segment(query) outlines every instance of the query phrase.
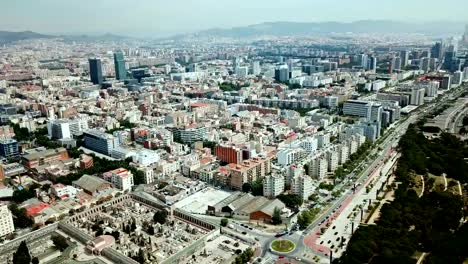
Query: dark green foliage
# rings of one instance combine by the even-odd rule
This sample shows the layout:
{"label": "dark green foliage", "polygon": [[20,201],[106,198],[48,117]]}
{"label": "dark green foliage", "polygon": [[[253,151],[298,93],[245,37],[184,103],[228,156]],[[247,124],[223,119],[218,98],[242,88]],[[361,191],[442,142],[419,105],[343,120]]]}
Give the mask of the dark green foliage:
{"label": "dark green foliage", "polygon": [[61,251],[65,250],[68,246],[68,244],[67,240],[63,237],[59,235],[56,235],[52,237],[52,240],[54,244],[55,248],[56,248]]}
{"label": "dark green foliage", "polygon": [[9,205],[9,208],[13,216],[13,220],[15,228],[24,228],[31,227],[34,223],[33,219],[27,215],[27,212],[25,208],[19,208],[17,204],[13,203]]}
{"label": "dark green foliage", "polygon": [[237,256],[234,261],[233,264],[244,264],[250,262],[250,261],[254,255],[254,251],[250,248],[248,248]]}
{"label": "dark green foliage", "polygon": [[168,214],[167,213],[165,210],[160,210],[162,211],[158,211],[154,214],[153,219],[156,222],[162,224],[166,223]]}
{"label": "dark green foliage", "polygon": [[303,203],[303,201],[301,197],[295,194],[281,194],[277,196],[278,199],[284,203],[287,207],[292,208],[296,208],[300,207]]}
{"label": "dark green foliage", "polygon": [[13,255],[13,264],[28,264],[31,262],[31,258],[30,253],[25,241],[22,241],[19,246],[17,250]]}
{"label": "dark green foliage", "polygon": [[281,215],[281,211],[279,210],[280,209],[275,207],[273,215],[271,221],[273,225],[278,225],[282,223]]}
{"label": "dark green foliage", "polygon": [[395,201],[383,205],[377,225],[361,226],[352,237],[345,253],[340,259],[335,260],[335,263],[416,263],[414,256],[416,251],[430,253],[424,263],[462,263],[468,256],[468,228],[464,224],[460,229],[460,221],[463,217],[463,202],[460,196],[445,192],[432,191],[425,193],[420,199],[412,187],[414,173],[424,175],[428,172],[439,175],[444,172],[452,177],[466,183],[468,179],[468,167],[463,158],[468,156],[466,145],[451,135],[443,133],[439,139],[428,140],[418,131],[416,126],[410,126],[407,132],[400,140],[399,149],[402,154],[395,172],[397,179],[401,183],[395,194]]}
{"label": "dark green foliage", "polygon": [[36,196],[35,194],[35,190],[30,187],[29,189],[16,190],[13,192],[12,201],[19,204],[27,200]]}
{"label": "dark green foliage", "polygon": [[71,185],[73,181],[79,180],[78,179],[85,174],[90,175],[98,175],[108,171],[120,168],[124,168],[128,170],[133,174],[134,180],[134,185],[144,184],[144,173],[131,166],[130,165],[131,160],[109,160],[98,157],[92,154],[89,155],[93,157],[94,166],[88,169],[79,169],[75,172],[65,177],[61,177],[57,178],[57,182],[62,184]]}
{"label": "dark green foliage", "polygon": [[222,227],[226,227],[228,224],[228,219],[227,218],[223,218],[222,220],[221,218],[221,223],[220,223]]}
{"label": "dark green foliage", "polygon": [[34,264],[39,264],[39,259],[36,257],[32,258],[32,259],[31,263]]}
{"label": "dark green foliage", "polygon": [[226,82],[219,85],[220,90],[224,91],[225,92],[239,91],[240,90],[244,87],[248,87],[250,85],[244,85],[229,83]]}

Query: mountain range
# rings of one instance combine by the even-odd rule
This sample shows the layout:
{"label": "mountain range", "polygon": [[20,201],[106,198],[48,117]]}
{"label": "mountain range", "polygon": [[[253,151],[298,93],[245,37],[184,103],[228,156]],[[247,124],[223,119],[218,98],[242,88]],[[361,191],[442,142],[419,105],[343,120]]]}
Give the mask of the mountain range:
{"label": "mountain range", "polygon": [[[269,22],[242,27],[236,27],[228,29],[220,29],[218,28],[206,30],[188,35],[201,37],[208,36],[241,38],[265,35],[276,36],[291,36],[312,35],[332,33],[415,33],[442,35],[458,33],[463,32],[464,24],[459,22],[439,22],[415,23],[380,20],[364,20],[347,23],[341,22]],[[180,35],[178,37],[188,36],[186,35]]]}
{"label": "mountain range", "polygon": [[[348,23],[344,22],[268,22],[246,26],[221,29],[222,28],[215,28],[192,33],[176,35],[168,39],[179,39],[187,37],[219,37],[246,38],[258,36],[297,36],[316,35],[334,33],[418,33],[436,35],[441,35],[460,34],[463,30],[465,25],[461,22],[449,22],[445,21],[421,23],[390,21],[386,20],[363,20]],[[15,32],[9,31],[0,31],[0,43],[7,43],[21,40],[45,38],[60,38],[71,41],[117,41],[125,39],[129,39],[129,37],[107,33],[102,35],[50,35],[42,34],[30,31]]]}
{"label": "mountain range", "polygon": [[54,36],[42,34],[30,31],[15,32],[9,31],[0,31],[0,43],[4,43],[18,41],[23,40],[34,39],[47,38],[51,38]]}

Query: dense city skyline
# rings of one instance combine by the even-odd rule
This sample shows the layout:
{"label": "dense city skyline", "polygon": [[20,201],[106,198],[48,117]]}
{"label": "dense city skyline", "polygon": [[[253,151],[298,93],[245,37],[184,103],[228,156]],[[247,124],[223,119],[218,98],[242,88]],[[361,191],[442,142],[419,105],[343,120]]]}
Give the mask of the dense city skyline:
{"label": "dense city skyline", "polygon": [[[324,22],[328,21],[347,22],[362,20],[389,20],[421,23],[429,21],[442,21],[463,22],[465,12],[468,8],[468,2],[460,0],[448,0],[442,5],[433,4],[420,0],[410,2],[401,0],[381,2],[376,6],[371,0],[347,1],[335,0],[333,4],[314,0],[275,1],[274,6],[268,0],[227,2],[221,4],[217,1],[211,0],[188,2],[179,0],[167,2],[158,0],[154,1],[143,0],[136,4],[128,0],[111,1],[107,0],[90,2],[86,1],[77,2],[49,0],[39,2],[27,0],[2,3],[3,18],[0,22],[0,29],[16,31],[29,30],[52,34],[111,33],[145,37],[152,36],[164,36],[181,33],[185,33],[214,28],[228,28],[277,21],[306,22]],[[415,12],[415,10],[424,10],[424,12]]]}

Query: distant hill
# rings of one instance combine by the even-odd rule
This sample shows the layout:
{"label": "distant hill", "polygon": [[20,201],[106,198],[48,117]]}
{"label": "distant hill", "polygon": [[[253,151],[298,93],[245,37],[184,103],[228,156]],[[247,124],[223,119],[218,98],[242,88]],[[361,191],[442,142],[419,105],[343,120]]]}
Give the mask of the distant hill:
{"label": "distant hill", "polygon": [[130,39],[130,37],[119,35],[108,33],[100,35],[65,35],[59,36],[65,40],[74,41],[82,41],[87,42],[87,41],[91,42],[96,41],[119,41],[127,39]]}
{"label": "distant hill", "polygon": [[42,34],[30,31],[15,32],[9,31],[0,31],[0,42],[4,43],[8,42],[12,42],[22,40],[34,39],[47,38],[53,38],[54,36]]}
{"label": "distant hill", "polygon": [[347,23],[339,22],[269,22],[242,27],[236,27],[228,29],[220,29],[218,28],[206,30],[191,34],[178,36],[176,37],[195,36],[201,37],[208,36],[227,37],[240,38],[265,35],[278,36],[293,36],[335,33],[345,33],[349,32],[356,33],[414,33],[437,34],[445,34],[462,32],[464,27],[464,23],[454,22],[442,22],[414,23],[380,20],[364,20]]}

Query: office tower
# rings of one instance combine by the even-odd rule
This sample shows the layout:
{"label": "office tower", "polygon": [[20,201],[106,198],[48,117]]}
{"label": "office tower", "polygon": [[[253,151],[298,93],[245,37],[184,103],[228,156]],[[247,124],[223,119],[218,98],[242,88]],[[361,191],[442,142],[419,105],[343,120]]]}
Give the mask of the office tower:
{"label": "office tower", "polygon": [[258,61],[253,61],[252,64],[252,74],[255,75],[259,75],[261,73],[260,62]]}
{"label": "office tower", "polygon": [[468,46],[468,23],[465,27],[465,31],[463,36],[462,39],[462,43],[467,46]]}
{"label": "office tower", "polygon": [[393,57],[390,59],[388,73],[391,74],[392,74],[394,69],[395,69],[396,59],[397,58]]}
{"label": "office tower", "polygon": [[94,84],[102,84],[103,81],[102,68],[101,60],[96,58],[93,58],[89,59],[89,69],[91,82]]}
{"label": "office tower", "polygon": [[85,147],[94,151],[110,156],[113,149],[119,145],[117,139],[112,135],[102,132],[98,130],[89,130],[85,132],[84,133],[84,139]]}
{"label": "office tower", "polygon": [[451,82],[452,84],[451,80],[451,78],[452,80],[451,75],[447,74],[445,75],[444,75],[440,85],[440,88],[445,90],[449,90],[451,87]]}
{"label": "office tower", "polygon": [[463,73],[464,71],[464,80],[468,80],[468,67],[465,67]]}
{"label": "office tower", "polygon": [[282,66],[275,70],[275,80],[279,82],[287,82],[289,79],[289,70],[287,66]]}
{"label": "office tower", "polygon": [[454,69],[456,64],[456,48],[454,45],[450,45],[446,52],[445,51],[444,61],[443,65],[444,69],[451,71],[456,71],[456,69]]}
{"label": "office tower", "polygon": [[403,68],[407,66],[408,64],[409,56],[409,52],[406,50],[404,50],[400,52],[401,64],[401,68]]}
{"label": "office tower", "polygon": [[424,58],[421,61],[420,69],[424,71],[425,72],[429,72],[430,70],[430,58],[426,58],[428,57]]}
{"label": "office tower", "polygon": [[434,46],[432,47],[431,52],[431,58],[434,58],[439,60],[440,61],[442,59],[443,55],[443,43],[441,42],[436,42]]}
{"label": "office tower", "polygon": [[73,137],[71,137],[70,124],[68,120],[50,120],[47,125],[48,133],[49,137],[53,139],[69,139]]}
{"label": "office tower", "polygon": [[7,159],[19,157],[19,149],[18,142],[14,139],[2,139],[4,140],[0,140],[0,156]]}
{"label": "office tower", "polygon": [[361,66],[363,69],[367,69],[368,67],[368,56],[365,54],[361,54],[359,57],[359,61],[361,65]]}
{"label": "office tower", "polygon": [[374,70],[374,72],[377,68],[377,58],[375,56],[371,56],[369,60],[369,70]]}
{"label": "office tower", "polygon": [[126,74],[127,76],[125,65],[125,61],[123,53],[120,51],[114,53],[114,57],[115,75],[117,80],[122,80],[126,79]]}
{"label": "office tower", "polygon": [[402,64],[402,59],[400,57],[396,57],[394,63],[395,61],[394,65],[394,69],[397,70],[401,70]]}

